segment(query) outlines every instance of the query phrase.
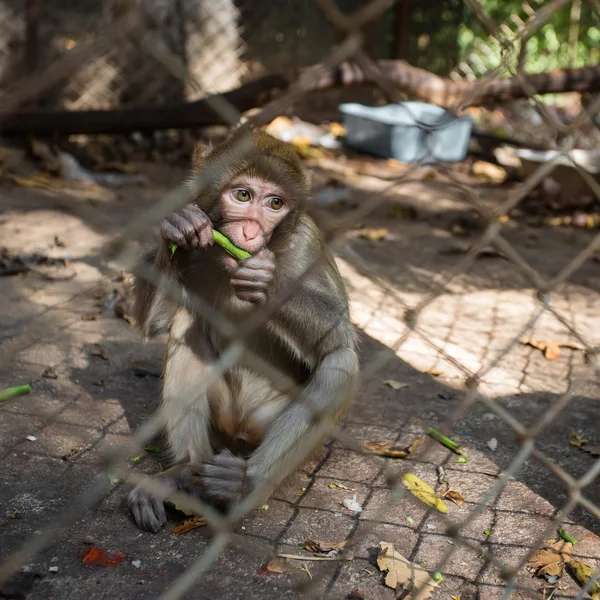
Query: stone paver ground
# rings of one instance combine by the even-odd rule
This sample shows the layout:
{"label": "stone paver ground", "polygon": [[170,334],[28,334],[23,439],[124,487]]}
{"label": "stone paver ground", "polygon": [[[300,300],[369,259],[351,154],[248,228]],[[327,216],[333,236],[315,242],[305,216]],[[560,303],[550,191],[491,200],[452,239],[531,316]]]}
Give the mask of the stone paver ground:
{"label": "stone paver ground", "polygon": [[[159,379],[134,375],[130,360],[161,357],[161,343],[142,344],[138,332],[124,321],[98,311],[113,288],[122,285],[104,276],[98,254],[107,232],[128,222],[185,174],[181,170],[147,166],[153,185],[108,193],[65,186],[36,191],[1,182],[2,245],[14,250],[70,257],[69,267],[52,271],[52,281],[35,275],[0,278],[0,388],[30,382],[34,392],[0,405],[0,452],[3,460],[0,493],[0,557],[5,560],[71,508],[71,504],[101,477],[103,449],[119,446],[157,408]],[[387,349],[388,361],[379,372],[366,378],[354,409],[344,423],[345,432],[357,441],[390,440],[407,446],[431,427],[440,427],[460,405],[467,376],[488,365],[520,332],[539,306],[528,283],[509,262],[498,258],[479,259],[467,274],[459,274],[443,292],[436,285],[462,257],[451,254],[458,240],[448,233],[452,221],[468,209],[443,180],[426,180],[401,186],[397,201],[416,207],[417,220],[390,218],[385,207],[377,210],[363,225],[389,228],[388,238],[375,243],[350,234],[337,257],[350,294],[353,318],[361,332],[363,365]],[[374,562],[380,541],[391,542],[405,556],[430,570],[451,547],[443,520],[411,497],[387,507],[389,488],[379,459],[373,460],[333,442],[280,488],[265,511],[256,510],[240,523],[231,544],[189,594],[189,598],[299,598],[311,580],[295,561],[285,574],[260,573],[274,551],[295,554],[306,536],[323,541],[354,540],[354,561],[309,563],[315,597],[344,598],[356,588],[369,600],[393,598]],[[29,599],[155,598],[210,547],[210,533],[200,528],[176,538],[171,529],[182,519],[176,515],[158,535],[140,533],[123,506],[125,487],[109,485],[93,508],[63,527],[51,545],[29,559],[21,578],[32,583]],[[568,444],[573,431],[600,442],[600,387],[586,372],[582,352],[565,348],[557,360],[547,361],[539,351],[516,343],[495,367],[483,373],[480,389],[525,427],[538,423],[574,379],[579,382],[566,408],[537,435],[537,449],[576,479],[592,467],[595,458]],[[528,458],[516,478],[467,523],[462,533],[472,544],[471,550],[459,546],[443,570],[445,581],[433,597],[499,598],[504,590],[500,570],[483,559],[483,549],[491,551],[510,567],[516,566],[568,499],[566,487],[538,459]],[[457,465],[454,456],[438,444],[400,464],[434,486],[437,468],[443,464],[449,484],[465,496],[464,506],[449,504],[448,518],[455,523],[470,516],[518,451],[514,430],[482,403],[475,404],[452,431],[471,461]],[[591,233],[545,228],[534,230],[509,221],[505,235],[533,268],[552,276],[591,239]],[[551,298],[554,309],[592,345],[600,345],[599,263],[589,262]],[[579,540],[573,553],[592,566],[600,565],[600,521],[588,511],[577,509],[566,519],[568,532]],[[116,568],[84,567],[79,557],[89,535],[101,549],[124,552],[128,559]],[[578,342],[556,315],[545,313],[526,336],[536,339]],[[404,309],[418,304],[433,292],[440,293],[419,316],[418,328],[395,352],[389,350],[404,332]],[[367,178],[353,182],[351,198],[364,202],[377,195],[383,183]],[[579,587],[566,575],[553,598],[575,597]],[[545,584],[521,569],[516,583],[541,592]],[[583,493],[590,503],[600,506],[598,478]],[[135,465],[148,472],[158,470],[158,458],[149,454]],[[340,504],[355,493],[364,512],[351,512]],[[480,196],[493,204],[505,192],[481,187]],[[388,378],[409,384],[399,391],[382,384]],[[55,369],[56,380],[41,376],[48,367]],[[499,443],[494,452],[486,444],[493,436]],[[338,482],[354,491],[329,487]],[[532,597],[532,592],[520,592],[515,597]]]}

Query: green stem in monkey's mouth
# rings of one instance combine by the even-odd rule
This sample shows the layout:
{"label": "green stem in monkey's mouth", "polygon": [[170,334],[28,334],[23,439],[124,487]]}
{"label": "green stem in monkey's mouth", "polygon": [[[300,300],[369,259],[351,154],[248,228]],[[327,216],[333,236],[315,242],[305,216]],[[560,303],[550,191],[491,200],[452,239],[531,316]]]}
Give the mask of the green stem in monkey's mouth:
{"label": "green stem in monkey's mouth", "polygon": [[[251,257],[251,254],[235,245],[232,241],[221,233],[213,229],[212,232],[214,241],[232,256],[238,260],[246,259]],[[170,241],[169,246],[172,257],[178,247],[176,243]]]}

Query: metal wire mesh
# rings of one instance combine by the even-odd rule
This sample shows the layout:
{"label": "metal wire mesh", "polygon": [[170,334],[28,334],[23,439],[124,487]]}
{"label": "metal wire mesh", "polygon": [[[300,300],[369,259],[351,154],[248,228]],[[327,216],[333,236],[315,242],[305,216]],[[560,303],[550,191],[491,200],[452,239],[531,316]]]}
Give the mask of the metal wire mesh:
{"label": "metal wire mesh", "polygon": [[[544,597],[521,576],[527,560],[578,506],[600,520],[600,509],[587,494],[600,477],[600,459],[584,474],[576,478],[536,447],[536,441],[553,420],[560,419],[573,396],[598,376],[597,351],[588,335],[551,295],[600,249],[600,233],[584,249],[548,273],[537,272],[515,249],[504,225],[505,217],[556,165],[558,156],[513,188],[500,204],[491,207],[448,166],[435,165],[463,195],[464,202],[478,212],[486,227],[479,240],[453,267],[440,274],[430,292],[415,305],[374,274],[373,267],[343,247],[343,233],[388,201],[390,193],[404,187],[421,164],[414,164],[374,199],[361,205],[325,232],[328,243],[375,284],[377,293],[403,311],[403,328],[389,334],[386,346],[361,367],[364,380],[383,369],[392,356],[407,345],[428,347],[465,382],[464,391],[451,417],[440,429],[447,434],[482,407],[513,429],[517,443],[513,459],[494,480],[490,480],[461,520],[439,516],[440,527],[453,542],[441,548],[435,570],[443,571],[463,552],[479,553],[483,570],[492,568],[501,580],[501,598],[520,592],[530,597]],[[66,43],[71,50],[2,97],[2,112],[7,112],[51,89],[69,71],[76,73],[63,92],[69,108],[109,107],[125,101],[123,88],[131,85],[129,77],[113,68],[115,58],[126,53],[134,71],[137,56],[143,56],[145,64],[164,69],[174,86],[149,86],[141,93],[131,87],[129,98],[140,104],[173,100],[164,94],[193,99],[235,87],[246,71],[241,61],[218,63],[219,46],[211,42],[216,38],[223,44],[237,43],[235,4],[206,2],[201,5],[212,17],[204,33],[188,31],[185,55],[201,54],[194,64],[187,64],[177,43],[153,31],[166,16],[177,4],[144,3],[142,8],[154,21],[142,28],[137,5],[124,2],[104,22],[91,42]],[[480,365],[463,360],[458,347],[448,348],[427,316],[427,310],[452,288],[453,283],[472,269],[479,253],[490,245],[503,255],[536,293],[529,317],[493,343]],[[493,396],[493,379],[487,379],[506,360],[513,348],[545,319],[555,318],[584,349],[586,366],[564,375],[563,392],[534,423],[522,423],[518,412]],[[528,552],[510,563],[471,534],[469,526],[491,509],[528,461],[539,462],[567,495],[563,507],[541,523],[534,539],[527,540]],[[337,31],[341,42],[316,67],[305,72],[286,92],[250,118],[249,124],[265,124],[302,97],[324,70],[350,60],[373,72],[382,86],[388,87],[385,76],[363,50],[362,29],[388,9],[388,1],[374,0],[344,14],[331,0],[319,0],[316,5]],[[209,545],[184,572],[174,578],[161,597],[170,600],[185,597],[231,543],[243,546],[247,542],[235,531],[239,521],[253,509],[264,491],[257,489],[225,516],[205,503],[180,493],[169,497],[207,517],[216,534]],[[229,165],[230,156],[162,198],[111,239],[103,256],[119,267],[129,268],[137,252],[137,241],[166,216],[198,197],[218,171]],[[313,414],[314,428],[305,443],[307,448],[327,432],[337,444],[361,454],[390,488],[365,525],[352,530],[352,536],[368,537],[407,493],[400,476],[414,468],[411,461],[393,466],[366,452],[349,426],[329,430],[325,413]],[[241,329],[185,290],[189,307],[232,341],[203,382],[206,387],[240,360],[245,341],[299,289],[301,279],[248,318]],[[469,0],[470,8],[496,41],[502,59],[487,76],[492,78],[502,71],[511,73],[527,87],[527,78],[518,65],[520,41],[536,32],[565,2],[557,1],[527,8],[529,19],[513,19],[509,27],[498,27],[475,0]],[[101,477],[54,523],[29,540],[0,566],[0,582],[8,579],[100,498],[108,483]],[[159,432],[163,422],[158,414],[143,424],[125,445],[108,457],[106,470],[133,484],[153,489],[160,484],[127,463],[127,459]],[[561,155],[567,156],[584,178],[588,175],[569,152],[576,142],[578,125],[598,113],[598,100],[589,104],[569,126],[561,123],[531,94],[546,126],[554,132]],[[156,284],[164,293],[180,302],[184,293],[180,285],[149,267],[139,275]],[[332,591],[332,571],[316,573],[301,591],[307,597],[323,597]],[[210,100],[215,111],[231,124],[240,120],[238,112],[221,97]],[[439,465],[435,442],[428,439],[419,450],[419,460]],[[279,484],[304,459],[301,451],[265,487]],[[577,598],[583,598],[600,574],[600,566]],[[331,398],[331,412],[346,398]],[[600,199],[598,185],[591,179],[591,191]],[[246,150],[243,141],[234,151],[243,156]],[[485,306],[478,306],[488,320],[493,320]],[[269,365],[255,365],[268,377]],[[345,567],[340,560],[336,573]],[[368,495],[365,505],[374,499]]]}

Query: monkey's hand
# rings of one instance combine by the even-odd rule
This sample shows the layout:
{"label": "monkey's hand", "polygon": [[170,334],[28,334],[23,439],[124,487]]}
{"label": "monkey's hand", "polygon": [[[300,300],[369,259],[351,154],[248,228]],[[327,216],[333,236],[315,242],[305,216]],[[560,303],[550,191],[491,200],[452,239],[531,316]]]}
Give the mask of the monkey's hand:
{"label": "monkey's hand", "polygon": [[140,529],[155,533],[159,531],[167,520],[164,504],[164,499],[171,491],[175,491],[178,487],[176,481],[171,478],[162,478],[154,480],[155,489],[150,491],[137,487],[130,492],[128,496],[128,500],[135,522]]}
{"label": "monkey's hand", "polygon": [[180,212],[174,213],[165,218],[161,225],[161,236],[168,242],[173,242],[183,249],[186,250],[198,248],[205,248],[213,244],[212,222],[204,212],[194,204],[187,204]]}
{"label": "monkey's hand", "polygon": [[224,450],[199,466],[193,469],[199,478],[201,497],[207,501],[224,506],[234,505],[242,499],[250,490],[250,483],[247,473],[247,463],[243,458],[235,456],[228,450]]}
{"label": "monkey's hand", "polygon": [[275,274],[276,266],[274,254],[266,249],[262,249],[258,253],[251,257],[242,261],[232,274],[230,282],[237,297],[242,300],[257,304],[262,304],[266,301],[275,278]]}

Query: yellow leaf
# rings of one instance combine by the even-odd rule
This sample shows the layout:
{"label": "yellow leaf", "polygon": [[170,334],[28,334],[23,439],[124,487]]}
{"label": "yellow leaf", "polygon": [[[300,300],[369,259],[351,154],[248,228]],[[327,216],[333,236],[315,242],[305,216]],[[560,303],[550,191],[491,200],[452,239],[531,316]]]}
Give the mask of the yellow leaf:
{"label": "yellow leaf", "polygon": [[[592,575],[595,571],[595,569],[581,562],[571,560],[566,564],[569,571],[573,576],[582,586],[586,585]],[[591,596],[593,600],[600,600],[600,581],[596,581],[595,583],[588,592]]]}
{"label": "yellow leaf", "polygon": [[576,432],[572,432],[571,436],[570,445],[581,448],[584,445],[588,443],[588,440],[583,438],[581,435]]}
{"label": "yellow leaf", "polygon": [[434,368],[427,370],[425,373],[430,375],[436,377],[440,376],[444,374],[444,371],[440,369],[437,369]]}
{"label": "yellow leaf", "polygon": [[395,590],[399,584],[409,593],[406,599],[413,600],[425,600],[430,597],[433,591],[438,585],[431,577],[427,571],[420,566],[411,562],[395,551],[393,544],[381,541],[380,546],[382,549],[377,558],[377,565],[381,571],[388,571],[385,580],[385,585]]}
{"label": "yellow leaf", "polygon": [[345,136],[346,132],[344,127],[339,123],[335,122],[332,122],[329,127],[330,131],[333,135],[337,137],[341,137]]}
{"label": "yellow leaf", "polygon": [[427,505],[443,513],[447,513],[447,507],[443,501],[439,498],[433,489],[420,479],[413,474],[407,473],[402,475],[402,483],[415,497]]}
{"label": "yellow leaf", "polygon": [[506,170],[501,167],[485,161],[476,161],[472,167],[472,174],[478,176],[485,178],[495,183],[503,183],[507,176]]}
{"label": "yellow leaf", "polygon": [[373,229],[369,228],[362,228],[358,233],[361,238],[367,239],[371,241],[378,241],[386,238],[389,232],[386,228]]}

